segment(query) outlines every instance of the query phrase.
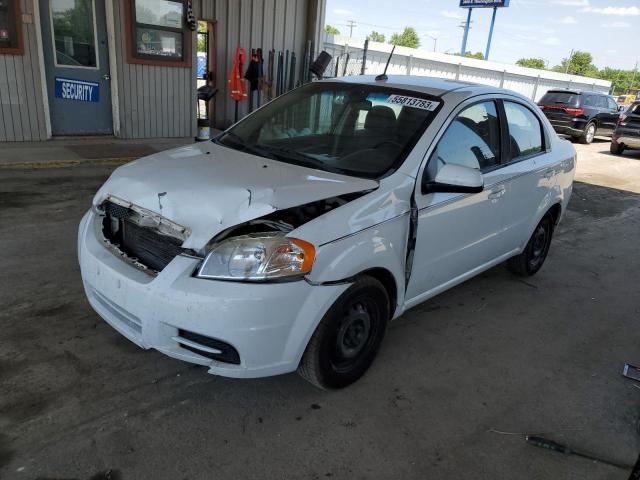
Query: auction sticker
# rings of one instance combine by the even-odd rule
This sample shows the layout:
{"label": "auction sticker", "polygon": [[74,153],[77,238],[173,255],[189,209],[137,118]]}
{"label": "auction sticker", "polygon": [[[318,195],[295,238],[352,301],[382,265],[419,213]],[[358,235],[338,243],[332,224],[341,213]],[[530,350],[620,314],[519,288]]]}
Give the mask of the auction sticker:
{"label": "auction sticker", "polygon": [[436,102],[420,98],[406,96],[393,94],[388,97],[386,101],[387,103],[426,110],[433,111],[439,106],[439,102]]}

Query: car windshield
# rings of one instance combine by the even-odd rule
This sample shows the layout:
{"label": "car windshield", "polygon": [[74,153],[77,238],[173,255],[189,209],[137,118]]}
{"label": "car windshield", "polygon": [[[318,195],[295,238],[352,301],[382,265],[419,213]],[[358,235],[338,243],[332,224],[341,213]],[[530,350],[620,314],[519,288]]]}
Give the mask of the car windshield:
{"label": "car windshield", "polygon": [[443,104],[440,98],[418,93],[372,85],[353,85],[342,82],[316,82],[296,89],[264,106],[228,130],[216,139],[217,143],[253,154],[285,162],[332,172],[367,178],[379,178],[399,167]]}
{"label": "car windshield", "polygon": [[577,106],[580,95],[576,93],[570,92],[564,92],[550,91],[543,96],[539,102],[539,104],[544,105],[562,104],[567,105],[572,105]]}

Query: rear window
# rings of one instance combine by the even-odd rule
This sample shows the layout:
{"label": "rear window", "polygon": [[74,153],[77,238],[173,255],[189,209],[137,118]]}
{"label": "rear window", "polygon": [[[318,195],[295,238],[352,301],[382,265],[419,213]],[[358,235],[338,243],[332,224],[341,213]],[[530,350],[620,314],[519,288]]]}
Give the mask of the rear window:
{"label": "rear window", "polygon": [[541,99],[539,103],[546,105],[560,104],[577,106],[579,101],[580,95],[576,93],[570,92],[564,92],[550,91],[545,94]]}

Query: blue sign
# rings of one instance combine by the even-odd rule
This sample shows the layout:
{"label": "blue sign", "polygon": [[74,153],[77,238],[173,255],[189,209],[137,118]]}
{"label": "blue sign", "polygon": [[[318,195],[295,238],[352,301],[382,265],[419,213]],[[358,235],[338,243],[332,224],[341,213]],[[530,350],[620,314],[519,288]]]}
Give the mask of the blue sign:
{"label": "blue sign", "polygon": [[58,77],[55,77],[55,97],[64,99],[95,103],[99,101],[99,84],[97,83]]}
{"label": "blue sign", "polygon": [[509,0],[460,0],[460,8],[484,8],[505,7],[509,7]]}

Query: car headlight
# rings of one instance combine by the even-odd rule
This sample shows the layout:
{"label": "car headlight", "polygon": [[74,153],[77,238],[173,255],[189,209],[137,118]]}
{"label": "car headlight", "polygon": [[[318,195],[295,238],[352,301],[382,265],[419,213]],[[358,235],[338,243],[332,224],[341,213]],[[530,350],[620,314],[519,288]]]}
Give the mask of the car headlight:
{"label": "car headlight", "polygon": [[310,271],[315,257],[315,246],[303,240],[285,237],[282,233],[258,233],[230,238],[213,245],[197,272],[197,277],[211,279],[250,281],[260,281],[304,275]]}

